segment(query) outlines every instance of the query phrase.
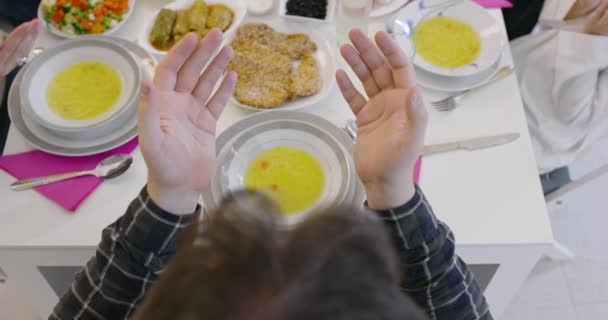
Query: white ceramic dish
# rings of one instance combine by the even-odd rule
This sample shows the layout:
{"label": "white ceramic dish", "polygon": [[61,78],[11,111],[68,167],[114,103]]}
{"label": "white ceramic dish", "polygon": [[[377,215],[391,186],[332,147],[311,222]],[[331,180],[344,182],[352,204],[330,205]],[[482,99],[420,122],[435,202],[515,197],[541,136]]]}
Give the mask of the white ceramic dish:
{"label": "white ceramic dish", "polygon": [[135,128],[137,124],[136,113],[136,105],[133,105],[124,115],[116,120],[111,127],[106,129],[89,131],[82,134],[77,134],[71,135],[58,133],[39,125],[26,114],[22,113],[23,121],[28,130],[36,137],[46,141],[55,146],[65,146],[70,149],[82,149],[93,148],[97,146],[111,143],[127,134]]}
{"label": "white ceramic dish", "polygon": [[274,0],[249,0],[247,4],[248,4],[248,11],[250,14],[259,16],[264,15],[268,13],[272,10],[274,4]]}
{"label": "white ceramic dish", "polygon": [[362,205],[362,197],[361,186],[354,170],[354,164],[351,156],[353,143],[347,135],[334,125],[318,116],[307,113],[287,111],[268,113],[257,113],[238,122],[223,132],[218,138],[217,142],[218,162],[219,166],[216,175],[212,180],[210,192],[203,194],[203,201],[207,209],[213,209],[217,208],[225,196],[234,191],[242,190],[245,184],[244,175],[252,160],[261,152],[277,146],[288,146],[300,148],[315,156],[320,162],[323,168],[325,176],[325,188],[322,195],[317,204],[302,212],[284,217],[280,223],[284,226],[290,226],[299,223],[316,211],[332,206]]}
{"label": "white ceramic dish", "polygon": [[[38,18],[44,22],[43,24],[48,31],[53,34],[60,37],[65,38],[72,38],[82,36],[82,35],[73,34],[64,32],[60,30],[51,23],[47,23],[44,18],[44,13],[41,4],[38,9]],[[136,4],[136,0],[129,0],[129,10],[124,15],[122,20],[114,27],[109,29],[103,33],[98,35],[108,36],[112,34],[118,30],[124,25],[131,15],[134,10]]]}
{"label": "white ceramic dish", "polygon": [[[93,38],[65,41],[56,46],[46,50],[26,67],[20,89],[20,93],[25,112],[33,119],[41,125],[53,130],[67,132],[73,132],[92,128],[114,120],[130,105],[139,97],[141,76],[141,72],[137,62],[128,50],[112,42],[106,41],[100,41]],[[86,120],[69,120],[61,117],[53,112],[47,102],[47,88],[54,77],[68,66],[85,61],[94,61],[103,63],[110,66],[119,73],[122,84],[122,91],[118,102],[107,112],[95,118]]]}
{"label": "white ceramic dish", "polygon": [[459,77],[447,77],[434,74],[415,66],[418,84],[424,88],[442,92],[458,92],[474,88],[490,80],[499,70],[503,59],[499,59],[496,63],[482,72],[471,76]]}
{"label": "white ceramic dish", "polygon": [[[448,77],[456,77],[471,76],[483,72],[494,64],[498,59],[501,54],[505,44],[499,23],[483,8],[472,1],[454,1],[454,5],[439,9],[434,8],[430,9],[421,8],[421,3],[424,0],[416,0],[406,6],[396,14],[395,25],[394,29],[399,30],[397,23],[404,25],[416,26],[425,19],[431,18],[440,15],[453,17],[462,21],[468,24],[479,34],[481,41],[481,50],[478,58],[470,64],[462,67],[452,69],[435,66],[422,58],[418,55],[414,58],[414,65],[431,73]],[[401,36],[400,41],[413,41],[413,39],[405,39]]]}
{"label": "white ceramic dish", "polygon": [[[307,107],[318,103],[328,95],[331,91],[335,82],[334,77],[336,66],[334,46],[323,34],[298,23],[283,21],[284,22],[266,23],[276,31],[287,33],[304,33],[308,35],[312,41],[316,42],[317,49],[313,55],[315,59],[320,72],[322,85],[320,92],[314,95],[306,97],[298,97],[291,101],[284,102],[281,106],[271,109],[267,109],[257,108],[240,103],[232,96],[230,100],[232,104],[249,110],[260,111],[287,110],[295,110]],[[233,36],[229,43],[235,38]]]}
{"label": "white ceramic dish", "polygon": [[286,7],[288,0],[280,0],[278,8],[278,15],[283,18],[289,20],[296,22],[311,23],[332,23],[334,20],[336,10],[337,0],[328,0],[327,6],[327,10],[325,19],[319,19],[307,17],[298,16],[294,15],[288,15]]}
{"label": "white ceramic dish", "polygon": [[370,13],[370,17],[375,18],[384,16],[392,13],[398,10],[412,0],[393,0],[387,4],[382,5],[378,5],[372,8],[372,9]]}
{"label": "white ceramic dish", "polygon": [[[244,0],[206,0],[206,4],[222,4],[228,6],[234,11],[234,15],[232,24],[224,33],[224,38],[226,39],[231,37],[234,33],[245,17],[247,13],[247,6]],[[167,54],[167,51],[162,51],[155,48],[149,43],[149,36],[153,28],[156,17],[160,11],[159,9],[153,16],[154,18],[148,21],[138,39],[139,45],[154,55],[161,57]],[[173,10],[182,10],[191,7],[195,0],[179,0],[170,3],[163,8]]]}
{"label": "white ceramic dish", "polygon": [[[29,117],[22,108],[19,88],[24,74],[23,69],[16,77],[10,90],[8,101],[8,109],[10,118],[14,126],[29,143],[38,149],[53,154],[67,156],[82,156],[100,153],[113,149],[131,140],[137,135],[136,102],[128,108],[128,112],[112,123],[110,127],[100,128],[80,134],[68,135],[63,135],[39,125]],[[146,50],[126,40],[99,36],[91,36],[97,39],[116,43],[128,49],[139,60],[143,79],[152,80],[157,61]]]}

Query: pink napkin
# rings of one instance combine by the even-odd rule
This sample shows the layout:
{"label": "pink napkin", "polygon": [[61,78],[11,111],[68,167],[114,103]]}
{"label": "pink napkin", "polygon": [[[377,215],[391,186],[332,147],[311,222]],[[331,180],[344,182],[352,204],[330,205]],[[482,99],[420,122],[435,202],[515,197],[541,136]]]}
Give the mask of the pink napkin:
{"label": "pink napkin", "polygon": [[501,8],[510,8],[513,6],[511,2],[506,0],[475,0],[476,4],[477,3],[481,6],[488,9]]}
{"label": "pink napkin", "polygon": [[[135,137],[134,139],[123,145],[115,149],[95,155],[79,157],[69,157],[53,155],[40,151],[34,151],[0,157],[0,168],[1,168],[18,179],[25,179],[75,171],[94,169],[100,161],[109,156],[120,153],[125,154],[131,153],[138,146],[138,141]],[[45,196],[63,207],[69,211],[74,212],[85,199],[101,184],[102,180],[92,176],[87,176],[64,181],[35,188],[36,190]]]}

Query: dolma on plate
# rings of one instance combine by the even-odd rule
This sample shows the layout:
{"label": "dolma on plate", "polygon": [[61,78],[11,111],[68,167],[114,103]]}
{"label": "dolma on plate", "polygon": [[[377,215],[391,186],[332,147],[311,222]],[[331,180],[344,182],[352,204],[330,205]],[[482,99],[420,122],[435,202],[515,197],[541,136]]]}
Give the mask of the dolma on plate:
{"label": "dolma on plate", "polygon": [[199,39],[200,39],[204,38],[206,35],[211,29],[207,28],[203,28],[205,29],[193,31],[198,35]]}
{"label": "dolma on plate", "polygon": [[188,11],[189,25],[190,30],[196,31],[205,29],[209,12],[209,9],[206,3],[202,0],[196,0],[193,5]]}
{"label": "dolma on plate", "polygon": [[231,25],[234,13],[230,8],[224,5],[218,4],[209,6],[209,15],[207,19],[207,27],[211,29],[215,27],[219,28],[224,31],[228,29]]}
{"label": "dolma on plate", "polygon": [[176,12],[168,9],[161,9],[156,19],[153,27],[149,37],[149,40],[152,45],[162,50],[167,50],[170,45],[172,30],[176,20],[177,14]]}
{"label": "dolma on plate", "polygon": [[183,35],[189,32],[190,31],[189,22],[189,12],[186,10],[181,10],[177,12],[177,15],[175,25],[173,29],[173,36],[175,37],[178,35]]}

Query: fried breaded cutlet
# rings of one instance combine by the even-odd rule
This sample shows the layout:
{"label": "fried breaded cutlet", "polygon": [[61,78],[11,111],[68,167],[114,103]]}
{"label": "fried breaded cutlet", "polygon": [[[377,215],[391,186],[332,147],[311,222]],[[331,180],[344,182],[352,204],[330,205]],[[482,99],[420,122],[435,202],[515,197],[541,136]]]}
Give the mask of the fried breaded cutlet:
{"label": "fried breaded cutlet", "polygon": [[249,23],[240,27],[237,31],[236,39],[255,42],[269,47],[287,56],[292,60],[299,59],[304,51],[308,50],[314,52],[317,48],[316,44],[305,34],[301,33],[297,34],[288,34],[277,32],[267,25],[262,23]]}
{"label": "fried breaded cutlet", "polygon": [[304,51],[301,57],[300,66],[292,73],[290,91],[297,96],[309,96],[318,93],[321,89],[321,84],[320,73],[315,60],[310,51]]}
{"label": "fried breaded cutlet", "polygon": [[316,44],[305,34],[290,34],[286,36],[285,40],[277,43],[275,45],[278,50],[292,59],[300,59],[305,51],[315,52],[317,48]]}
{"label": "fried breaded cutlet", "polygon": [[[231,44],[235,54],[229,66],[229,70],[234,70],[238,75],[238,80],[233,94],[236,100],[243,104],[258,108],[274,108],[297,96],[309,96],[320,91],[321,82],[318,68],[311,52],[316,51],[316,44],[305,34],[296,34],[290,35],[277,32],[267,25],[260,23],[249,23],[242,26],[237,30],[235,39]],[[299,66],[294,73],[292,60],[302,59]]]}
{"label": "fried breaded cutlet", "polygon": [[267,44],[271,43],[276,40],[274,38],[276,32],[272,28],[266,24],[260,23],[247,23],[240,26],[237,30],[236,35],[236,39],[257,42],[261,44]]}
{"label": "fried breaded cutlet", "polygon": [[[283,73],[291,73],[293,65],[290,59],[283,55],[274,51],[269,47],[255,42],[247,41],[240,39],[236,39],[232,44],[236,56],[237,55],[246,56],[255,62],[254,68],[272,69],[273,71],[277,71]],[[239,70],[234,70],[239,74]]]}
{"label": "fried breaded cutlet", "polygon": [[237,72],[238,78],[236,86],[233,94],[236,100],[247,105],[258,108],[273,108],[278,106],[292,97],[290,89],[291,61],[288,65],[289,69],[285,73],[285,67],[278,64],[271,64],[264,61],[256,60],[236,50],[235,55],[228,68]]}
{"label": "fried breaded cutlet", "polygon": [[[267,109],[274,108],[279,106],[291,98],[291,94],[283,79],[275,74],[267,73],[260,73],[258,74],[252,73],[239,76],[234,92],[234,96],[237,101],[246,105],[258,108]],[[288,85],[289,77],[285,77]]]}

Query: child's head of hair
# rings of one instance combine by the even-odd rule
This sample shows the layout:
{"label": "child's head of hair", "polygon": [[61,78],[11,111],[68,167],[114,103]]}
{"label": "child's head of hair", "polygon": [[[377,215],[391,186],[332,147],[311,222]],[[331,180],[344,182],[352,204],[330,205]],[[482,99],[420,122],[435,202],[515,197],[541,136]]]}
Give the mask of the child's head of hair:
{"label": "child's head of hair", "polygon": [[291,230],[277,228],[278,211],[274,203],[259,193],[240,192],[226,199],[218,210],[208,216],[208,221],[193,229],[155,285],[151,288],[135,319],[158,320],[230,319],[235,320],[300,320],[321,319],[342,320],[377,319],[422,320],[427,318],[420,310],[400,289],[400,267],[392,245],[381,222],[370,213],[352,209],[334,209],[314,215]]}

